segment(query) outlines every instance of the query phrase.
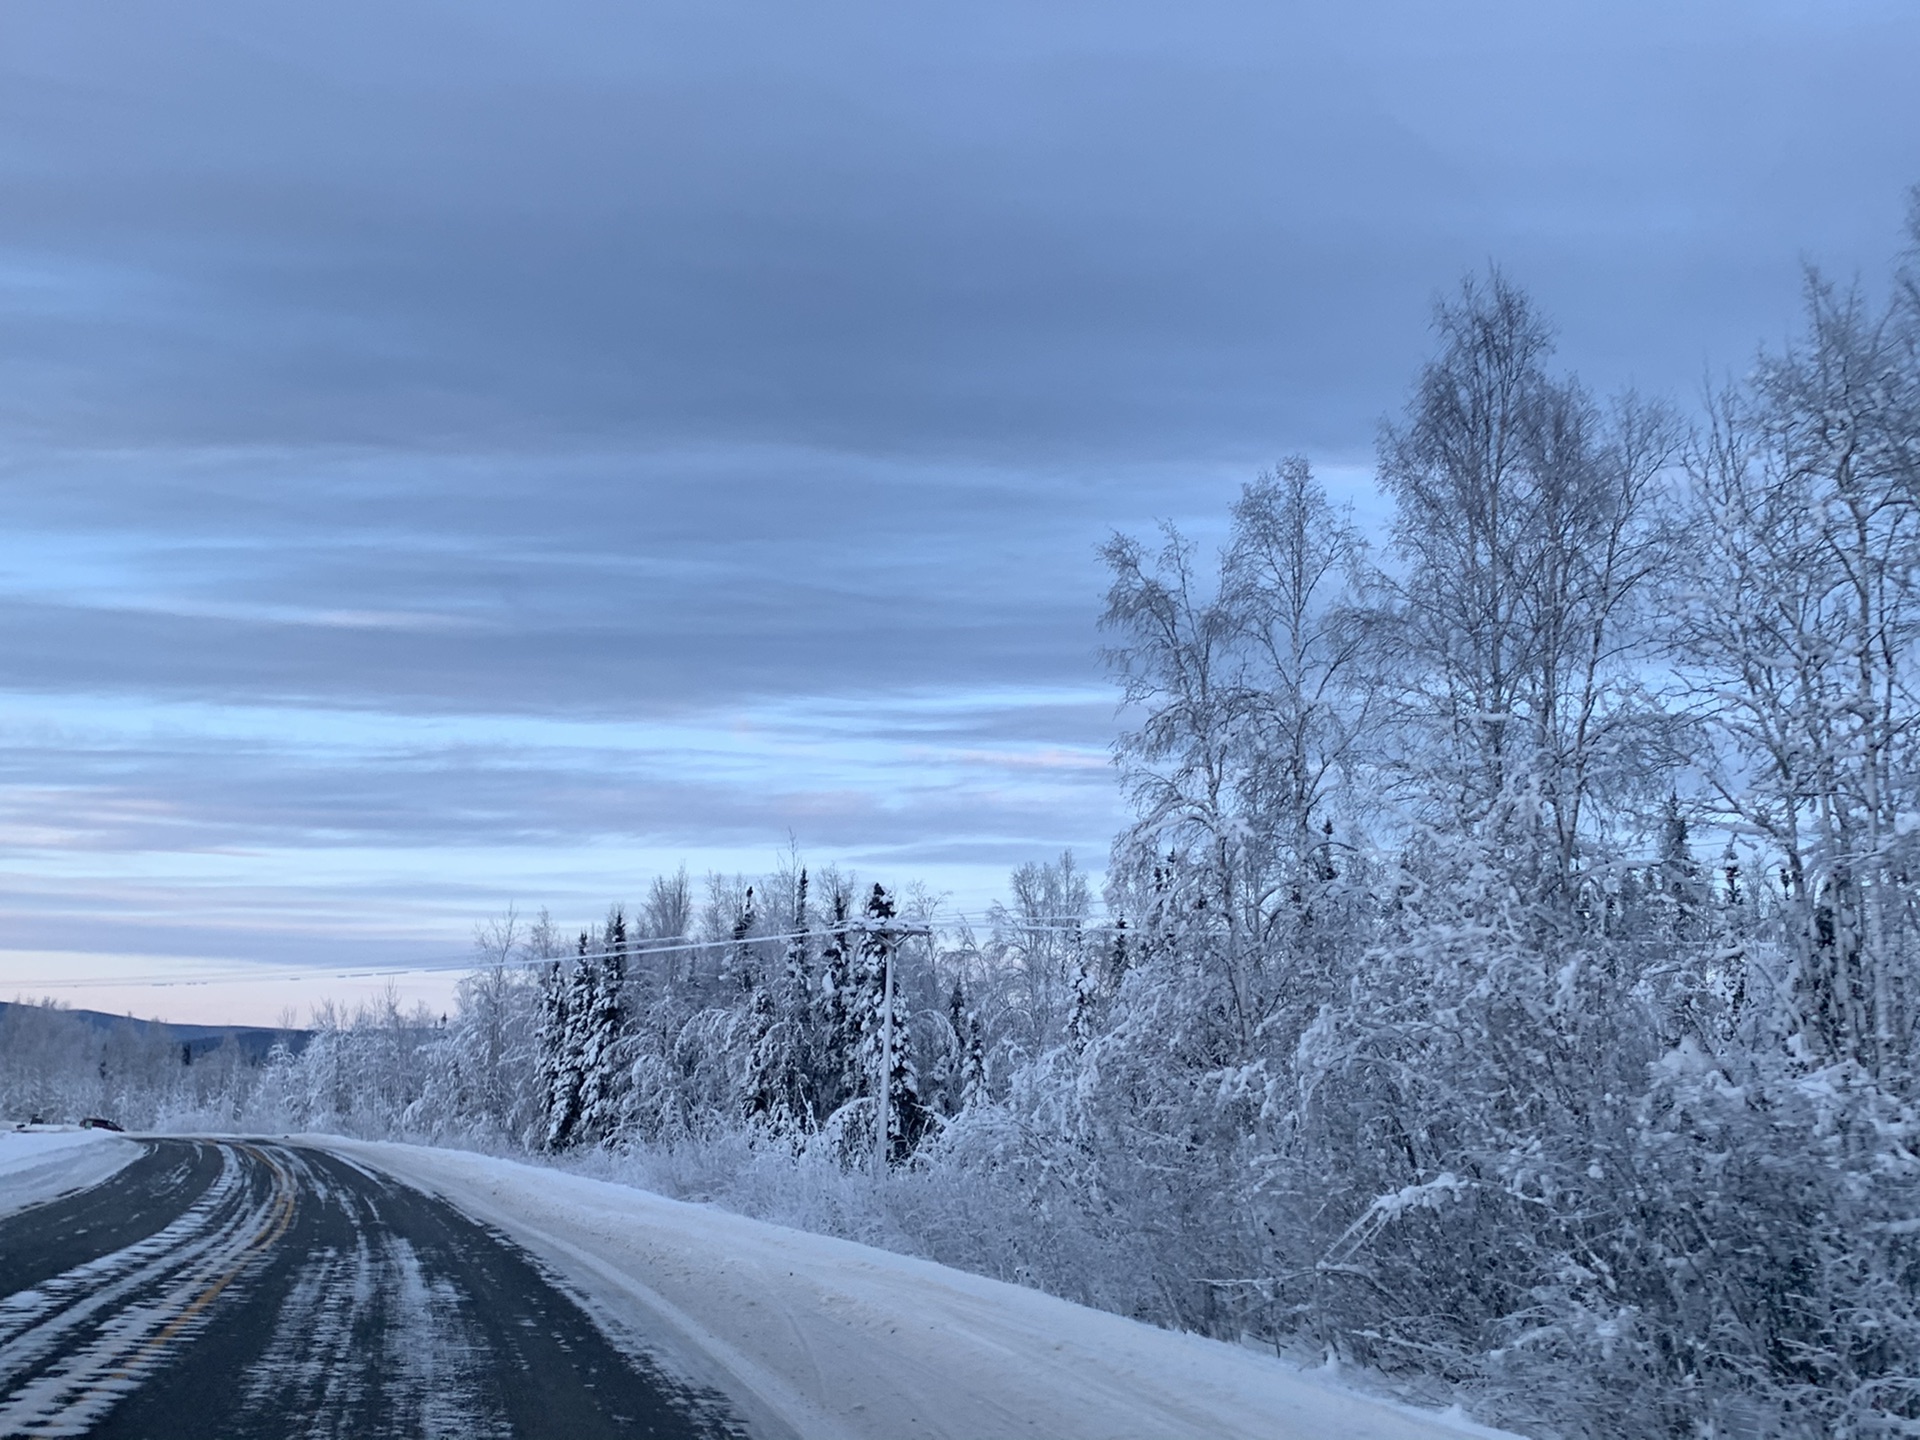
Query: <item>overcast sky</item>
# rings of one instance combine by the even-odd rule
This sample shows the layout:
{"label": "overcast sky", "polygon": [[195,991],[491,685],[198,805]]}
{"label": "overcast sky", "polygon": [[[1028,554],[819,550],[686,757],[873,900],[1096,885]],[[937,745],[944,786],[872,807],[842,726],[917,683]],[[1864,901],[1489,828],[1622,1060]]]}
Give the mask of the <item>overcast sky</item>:
{"label": "overcast sky", "polygon": [[[0,3],[0,990],[179,1018],[260,1019],[368,984],[338,973],[463,953],[474,922],[513,902],[581,924],[664,868],[765,869],[786,845],[894,883],[919,878],[977,911],[1013,864],[1071,847],[1097,869],[1119,815],[1107,753],[1114,707],[1098,661],[1099,539],[1169,518],[1204,531],[1259,468],[1297,451],[1368,514],[1373,437],[1428,351],[1430,302],[1470,268],[1498,261],[1558,324],[1561,360],[1603,392],[1629,383],[1683,402],[1792,330],[1803,261],[1878,283],[1900,247],[1907,188],[1920,179],[1920,5],[1884,3],[1151,4],[331,3]],[[74,980],[230,977],[238,961],[312,973],[299,983],[87,987]]]}

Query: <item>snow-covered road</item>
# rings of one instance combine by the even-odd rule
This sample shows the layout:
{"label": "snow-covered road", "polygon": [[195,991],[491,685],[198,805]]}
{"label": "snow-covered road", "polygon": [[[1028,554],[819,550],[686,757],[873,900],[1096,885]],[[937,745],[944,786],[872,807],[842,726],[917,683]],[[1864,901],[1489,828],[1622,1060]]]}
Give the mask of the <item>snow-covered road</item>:
{"label": "snow-covered road", "polygon": [[721,1440],[743,1434],[722,1398],[677,1383],[649,1358],[644,1336],[613,1337],[511,1244],[414,1187],[321,1150],[266,1140],[142,1137],[131,1162],[102,1184],[0,1216],[0,1437],[82,1435],[114,1440],[606,1440],[641,1434],[675,1440]]}
{"label": "snow-covered road", "polygon": [[456,1151],[324,1137],[302,1137],[434,1194],[526,1247],[590,1300],[610,1329],[673,1339],[664,1355],[691,1380],[722,1390],[757,1431],[826,1440],[992,1440],[996,1437],[1045,1437],[1054,1440],[1452,1440],[1498,1433],[1458,1420],[1415,1412],[1351,1393],[1253,1350],[1166,1331],[947,1267],[554,1170]]}

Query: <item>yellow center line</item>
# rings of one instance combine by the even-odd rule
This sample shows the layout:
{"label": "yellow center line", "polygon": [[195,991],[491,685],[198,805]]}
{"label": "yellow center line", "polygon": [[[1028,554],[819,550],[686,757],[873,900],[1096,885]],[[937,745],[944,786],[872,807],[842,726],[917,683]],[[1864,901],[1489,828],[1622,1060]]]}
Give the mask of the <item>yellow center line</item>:
{"label": "yellow center line", "polygon": [[273,1223],[248,1245],[237,1262],[193,1300],[164,1328],[146,1344],[130,1364],[137,1365],[155,1350],[167,1344],[188,1324],[220,1295],[251,1261],[254,1253],[276,1242],[290,1226],[295,1207],[291,1179],[270,1157],[250,1146],[236,1147],[255,1155],[273,1172],[277,1183]]}
{"label": "yellow center line", "polygon": [[[109,1382],[131,1380],[134,1371],[155,1352],[167,1345],[226,1289],[251,1262],[256,1253],[276,1243],[290,1227],[296,1208],[293,1178],[267,1154],[253,1146],[240,1145],[235,1147],[262,1162],[273,1174],[276,1184],[273,1214],[270,1221],[243,1251],[238,1261],[197,1295],[160,1331],[145,1343],[136,1354],[108,1378]],[[95,1385],[93,1393],[97,1394],[103,1385]]]}

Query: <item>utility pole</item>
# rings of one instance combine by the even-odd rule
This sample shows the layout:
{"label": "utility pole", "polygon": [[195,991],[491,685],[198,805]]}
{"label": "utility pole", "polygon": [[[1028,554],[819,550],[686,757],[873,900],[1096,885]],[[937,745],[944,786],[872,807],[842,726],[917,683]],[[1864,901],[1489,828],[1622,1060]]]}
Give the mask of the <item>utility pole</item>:
{"label": "utility pole", "polygon": [[884,936],[887,942],[883,954],[883,998],[882,1037],[875,1084],[876,1128],[872,1160],[872,1175],[876,1182],[886,1173],[890,1138],[891,1076],[894,1048],[893,1001],[895,990],[894,961],[898,941],[912,937],[932,937],[931,927],[923,925],[899,924],[889,920],[859,920],[849,927],[869,936]]}
{"label": "utility pole", "polygon": [[880,1073],[876,1090],[877,1118],[873,1173],[876,1181],[886,1173],[890,1136],[891,1076],[893,1049],[894,946],[889,944],[885,953],[883,995],[883,1016]]}

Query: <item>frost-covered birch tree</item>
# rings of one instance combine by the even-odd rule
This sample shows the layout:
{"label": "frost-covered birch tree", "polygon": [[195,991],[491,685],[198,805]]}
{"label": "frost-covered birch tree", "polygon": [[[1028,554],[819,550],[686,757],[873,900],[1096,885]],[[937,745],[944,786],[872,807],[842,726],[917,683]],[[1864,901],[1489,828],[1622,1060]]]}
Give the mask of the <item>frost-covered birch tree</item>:
{"label": "frost-covered birch tree", "polygon": [[1710,425],[1689,457],[1695,553],[1676,599],[1676,645],[1690,694],[1713,739],[1703,769],[1723,822],[1761,838],[1778,868],[1789,928],[1779,970],[1764,979],[1776,1002],[1776,1021],[1820,1057],[1853,1059],[1877,1074],[1909,1073],[1916,1014],[1906,880],[1914,868],[1916,705],[1912,656],[1920,622],[1920,378],[1902,309],[1872,313],[1863,298],[1808,277],[1806,334],[1799,344],[1763,361],[1750,383],[1716,396]]}

